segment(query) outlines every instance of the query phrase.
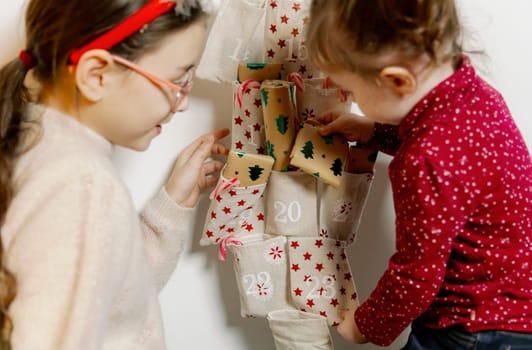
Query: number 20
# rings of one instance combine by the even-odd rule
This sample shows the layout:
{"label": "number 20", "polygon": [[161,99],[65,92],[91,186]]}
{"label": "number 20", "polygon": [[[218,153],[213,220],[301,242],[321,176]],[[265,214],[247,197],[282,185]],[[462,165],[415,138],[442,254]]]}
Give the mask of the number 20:
{"label": "number 20", "polygon": [[283,201],[276,201],[274,204],[275,211],[277,212],[275,219],[276,222],[286,223],[291,222],[299,222],[301,218],[301,206],[299,202],[295,201],[290,202],[287,206]]}

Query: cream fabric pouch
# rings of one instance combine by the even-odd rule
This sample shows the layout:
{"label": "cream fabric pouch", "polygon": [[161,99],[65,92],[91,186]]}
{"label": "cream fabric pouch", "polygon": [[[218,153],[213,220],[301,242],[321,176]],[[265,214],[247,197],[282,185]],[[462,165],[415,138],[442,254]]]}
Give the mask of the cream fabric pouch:
{"label": "cream fabric pouch", "polygon": [[267,189],[266,198],[266,233],[287,236],[318,236],[317,213],[317,180],[313,177],[301,171],[297,171],[279,172],[273,171],[270,176],[269,184]]}
{"label": "cream fabric pouch", "polygon": [[234,261],[234,269],[240,295],[241,309],[241,313],[242,317],[266,317],[270,311],[281,309],[293,309],[288,291],[288,262],[286,241],[285,237],[280,236],[272,239],[249,243],[245,243],[241,246],[230,246],[229,251],[233,253]]}
{"label": "cream fabric pouch", "polygon": [[296,310],[277,310],[269,313],[267,319],[274,339],[276,350],[333,350],[333,345],[332,340],[326,318],[319,315],[304,312]]}
{"label": "cream fabric pouch", "polygon": [[373,180],[374,177],[372,173],[353,174],[344,172],[339,189],[323,183],[322,182],[319,211],[319,224],[321,236],[339,240],[343,242],[345,246],[351,245],[355,240]]}
{"label": "cream fabric pouch", "polygon": [[263,50],[265,14],[265,0],[224,0],[214,20],[203,53],[195,74],[200,78],[218,82],[231,83],[237,79],[238,64],[245,62],[260,62],[264,61]]}

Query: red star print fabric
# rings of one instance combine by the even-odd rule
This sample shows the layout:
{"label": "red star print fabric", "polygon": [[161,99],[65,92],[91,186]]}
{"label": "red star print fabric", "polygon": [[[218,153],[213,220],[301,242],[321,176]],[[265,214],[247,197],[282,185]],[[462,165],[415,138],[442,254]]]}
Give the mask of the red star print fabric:
{"label": "red star print fabric", "polygon": [[347,247],[354,243],[365,207],[366,203],[374,176],[373,173],[358,174],[344,173],[340,187],[336,188],[330,185],[324,184],[321,193],[321,200],[319,218],[319,226],[320,236],[326,238],[330,238],[341,241],[343,245]]}
{"label": "red star print fabric", "polygon": [[241,315],[246,318],[255,317],[266,317],[269,312],[273,310],[286,309],[295,309],[291,303],[288,292],[288,277],[287,262],[288,260],[287,241],[285,237],[280,236],[272,239],[257,242],[247,243],[243,246],[232,246],[228,249],[233,253],[234,261],[234,267],[237,283],[239,289],[241,306]]}
{"label": "red star print fabric", "polygon": [[265,143],[265,138],[262,101],[261,98],[260,83],[253,84],[248,82],[247,84],[234,83],[233,86],[235,100],[233,106],[231,130],[232,128],[231,139],[231,149],[251,154],[266,154]]}
{"label": "red star print fabric", "polygon": [[327,318],[329,325],[336,326],[342,321],[337,311],[343,309],[352,309],[359,303],[351,271],[344,248],[341,242],[333,239],[310,237],[292,237],[288,239],[290,263],[290,292],[296,307],[302,311],[318,314]]}
{"label": "red star print fabric", "polygon": [[318,229],[317,222],[317,183],[316,179],[300,171],[278,172],[274,171],[270,176],[269,184],[267,189],[266,202],[267,213],[266,224],[266,233],[271,234],[289,236],[317,236]]}
{"label": "red star print fabric", "polygon": [[268,0],[266,7],[266,22],[264,40],[266,62],[273,63],[284,63],[286,73],[298,72],[304,79],[316,77],[320,75],[319,71],[311,65],[306,47],[305,40],[306,31],[309,21],[310,0],[293,1],[275,0]]}
{"label": "red star print fabric", "polygon": [[[244,187],[234,186],[217,195],[211,200],[204,227],[200,245],[205,246],[207,245],[220,244],[221,240],[229,236],[233,236],[237,238],[248,235],[264,233],[264,225],[263,194],[267,184],[261,184],[252,186]],[[229,181],[221,175],[218,184],[224,181]]]}

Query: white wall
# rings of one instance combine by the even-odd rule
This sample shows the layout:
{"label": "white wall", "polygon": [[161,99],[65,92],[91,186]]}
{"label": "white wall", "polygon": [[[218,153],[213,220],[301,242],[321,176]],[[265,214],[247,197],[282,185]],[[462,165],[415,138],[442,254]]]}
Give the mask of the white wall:
{"label": "white wall", "polygon": [[[204,215],[208,202],[204,199],[200,206],[196,232],[190,237],[190,241],[177,269],[161,296],[169,349],[271,350],[274,346],[266,321],[262,319],[244,319],[240,317],[238,293],[230,261],[222,263],[217,260],[217,251],[211,247],[200,247],[198,243]],[[483,69],[483,75],[504,94],[529,147],[532,148],[532,119],[528,99],[532,97],[529,83],[532,79],[532,50],[530,46],[532,27],[529,16],[532,11],[532,3],[528,0],[461,0],[468,29],[476,33],[475,47],[486,50],[487,58],[474,59]],[[191,107],[188,112],[177,115],[161,136],[152,145],[150,150],[140,154],[120,149],[116,151],[115,160],[126,182],[131,189],[135,203],[140,208],[146,200],[162,183],[177,153],[190,141],[198,135],[214,128],[230,125],[231,101],[231,88],[203,81],[198,81],[191,99]],[[375,179],[357,243],[348,252],[360,296],[364,300],[369,294],[386,266],[394,246],[394,216],[387,174],[388,157],[380,156],[377,166]],[[21,7],[24,0],[0,0],[0,63],[14,58],[23,45],[21,19]],[[357,346],[349,345],[338,338],[333,330],[335,349],[378,349],[371,345]],[[406,339],[404,334],[389,349],[398,349]]]}

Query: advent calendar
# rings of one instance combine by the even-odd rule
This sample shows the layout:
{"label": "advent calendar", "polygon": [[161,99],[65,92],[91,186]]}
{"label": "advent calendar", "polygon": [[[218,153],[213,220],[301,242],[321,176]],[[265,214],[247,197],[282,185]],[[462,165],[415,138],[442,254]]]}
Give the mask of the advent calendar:
{"label": "advent calendar", "polygon": [[231,128],[231,151],[212,196],[199,244],[218,247],[221,260],[232,259],[240,298],[241,317],[267,317],[277,349],[333,349],[329,328],[337,326],[341,320],[338,310],[351,309],[359,303],[346,251],[354,242],[372,182],[376,152],[348,142],[339,135],[319,136],[314,117],[331,110],[350,112],[352,104],[349,94],[336,86],[310,62],[305,40],[306,29],[309,22],[310,0],[225,0],[215,19],[197,73],[199,77],[224,84],[233,91]]}

